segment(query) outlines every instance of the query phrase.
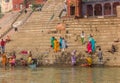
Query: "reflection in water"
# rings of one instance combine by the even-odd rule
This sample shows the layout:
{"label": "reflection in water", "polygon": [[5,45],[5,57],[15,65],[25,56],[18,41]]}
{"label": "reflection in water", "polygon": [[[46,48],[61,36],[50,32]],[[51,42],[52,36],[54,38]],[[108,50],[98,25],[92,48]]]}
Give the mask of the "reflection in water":
{"label": "reflection in water", "polygon": [[4,79],[2,79],[2,83],[6,83],[8,82]]}
{"label": "reflection in water", "polygon": [[94,82],[93,78],[94,74],[92,71],[92,69],[90,69],[86,72],[88,73],[87,79],[88,78],[87,80],[89,80],[89,83],[94,83],[93,80]]}
{"label": "reflection in water", "polygon": [[68,83],[68,77],[67,72],[63,71],[61,71],[60,83]]}
{"label": "reflection in water", "polygon": [[75,68],[73,68],[75,67],[71,68],[72,73],[71,71],[72,75],[71,73],[71,78],[72,80],[70,81],[74,83],[75,81]]}
{"label": "reflection in water", "polygon": [[17,69],[17,68],[13,70],[8,70],[10,69],[4,70],[0,69],[0,83],[120,83],[120,72],[119,74],[120,68],[85,68],[77,67],[73,68],[75,67],[63,68],[49,67],[47,68],[37,68],[39,69],[32,71],[34,70],[26,69]]}

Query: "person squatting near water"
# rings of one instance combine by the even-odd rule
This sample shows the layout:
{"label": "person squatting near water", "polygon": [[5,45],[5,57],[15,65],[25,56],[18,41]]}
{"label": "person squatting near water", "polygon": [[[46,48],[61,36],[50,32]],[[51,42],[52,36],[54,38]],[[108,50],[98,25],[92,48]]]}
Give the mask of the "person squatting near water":
{"label": "person squatting near water", "polygon": [[5,70],[6,68],[7,64],[10,68],[14,68],[16,65],[16,57],[14,55],[10,55],[9,58],[5,52],[1,54],[2,59],[1,57],[2,66]]}
{"label": "person squatting near water", "polygon": [[81,64],[82,67],[91,67],[93,62],[92,57],[91,56],[87,56],[85,59],[85,63]]}
{"label": "person squatting near water", "polygon": [[20,58],[20,66],[24,66],[23,67],[27,66],[27,62],[24,58]]}
{"label": "person squatting near water", "polygon": [[[93,63],[92,57],[89,55],[84,59],[82,60],[86,61],[82,64],[80,64],[80,66],[85,67],[91,67]],[[78,51],[74,50],[71,52],[71,65],[73,66],[77,65],[77,59],[76,52]]]}
{"label": "person squatting near water", "polygon": [[78,51],[74,50],[73,50],[71,54],[71,65],[74,66],[76,65],[76,52]]}
{"label": "person squatting near water", "polygon": [[37,67],[38,63],[36,58],[33,58],[31,52],[30,53],[28,56],[28,58],[26,59],[21,58],[16,60],[16,54],[14,53],[10,53],[8,54],[4,52],[4,54],[3,52],[0,56],[1,57],[0,61],[3,68],[6,69],[6,67],[9,68],[13,69],[17,66],[21,66],[24,67],[28,66],[33,69]]}
{"label": "person squatting near water", "polygon": [[9,56],[9,63],[11,68],[14,68],[16,65],[16,61],[15,57],[11,56],[10,58]]}
{"label": "person squatting near water", "polygon": [[4,53],[0,56],[2,57],[1,62],[2,62],[2,66],[5,70],[6,68],[7,62],[8,60],[6,54],[7,53]]}
{"label": "person squatting near water", "polygon": [[27,62],[28,66],[32,69],[35,69],[37,66],[37,59],[36,59],[32,57],[32,53],[30,51]]}
{"label": "person squatting near water", "polygon": [[98,62],[100,62],[101,63],[103,59],[103,54],[101,48],[99,48],[99,50],[97,54],[98,56]]}

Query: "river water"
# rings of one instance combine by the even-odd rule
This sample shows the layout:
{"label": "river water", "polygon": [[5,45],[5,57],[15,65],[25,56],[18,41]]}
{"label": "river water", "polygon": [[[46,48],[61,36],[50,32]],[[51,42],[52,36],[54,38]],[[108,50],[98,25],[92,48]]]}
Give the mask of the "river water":
{"label": "river water", "polygon": [[5,70],[1,68],[0,71],[0,83],[120,83],[120,68],[118,67],[112,67],[114,68],[108,67],[97,67],[91,68],[75,67],[42,67],[38,68],[34,70],[33,70],[29,68],[21,68],[9,69]]}

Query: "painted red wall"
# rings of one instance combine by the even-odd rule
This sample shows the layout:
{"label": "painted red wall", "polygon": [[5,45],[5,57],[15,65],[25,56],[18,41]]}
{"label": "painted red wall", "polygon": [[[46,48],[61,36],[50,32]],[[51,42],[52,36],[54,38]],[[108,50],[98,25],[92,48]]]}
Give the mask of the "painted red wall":
{"label": "painted red wall", "polygon": [[[21,6],[24,0],[13,0],[13,11],[18,10],[20,10],[20,4]],[[45,2],[43,1],[45,0],[35,0],[35,3],[38,4]],[[28,8],[29,6],[29,2],[27,6]]]}
{"label": "painted red wall", "polygon": [[35,3],[38,4],[43,3],[45,1],[43,0],[35,0]]}
{"label": "painted red wall", "polygon": [[23,2],[23,0],[13,0],[13,10],[20,10],[20,4],[24,3]]}

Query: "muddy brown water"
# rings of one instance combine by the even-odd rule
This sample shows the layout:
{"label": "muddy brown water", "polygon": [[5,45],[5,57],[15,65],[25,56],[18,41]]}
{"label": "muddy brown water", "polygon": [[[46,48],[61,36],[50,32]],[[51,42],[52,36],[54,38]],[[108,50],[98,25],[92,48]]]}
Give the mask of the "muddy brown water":
{"label": "muddy brown water", "polygon": [[92,68],[76,67],[40,67],[38,68],[34,70],[33,70],[29,68],[21,68],[9,69],[3,70],[5,69],[0,68],[0,83],[120,83],[120,68],[118,67],[96,67]]}

